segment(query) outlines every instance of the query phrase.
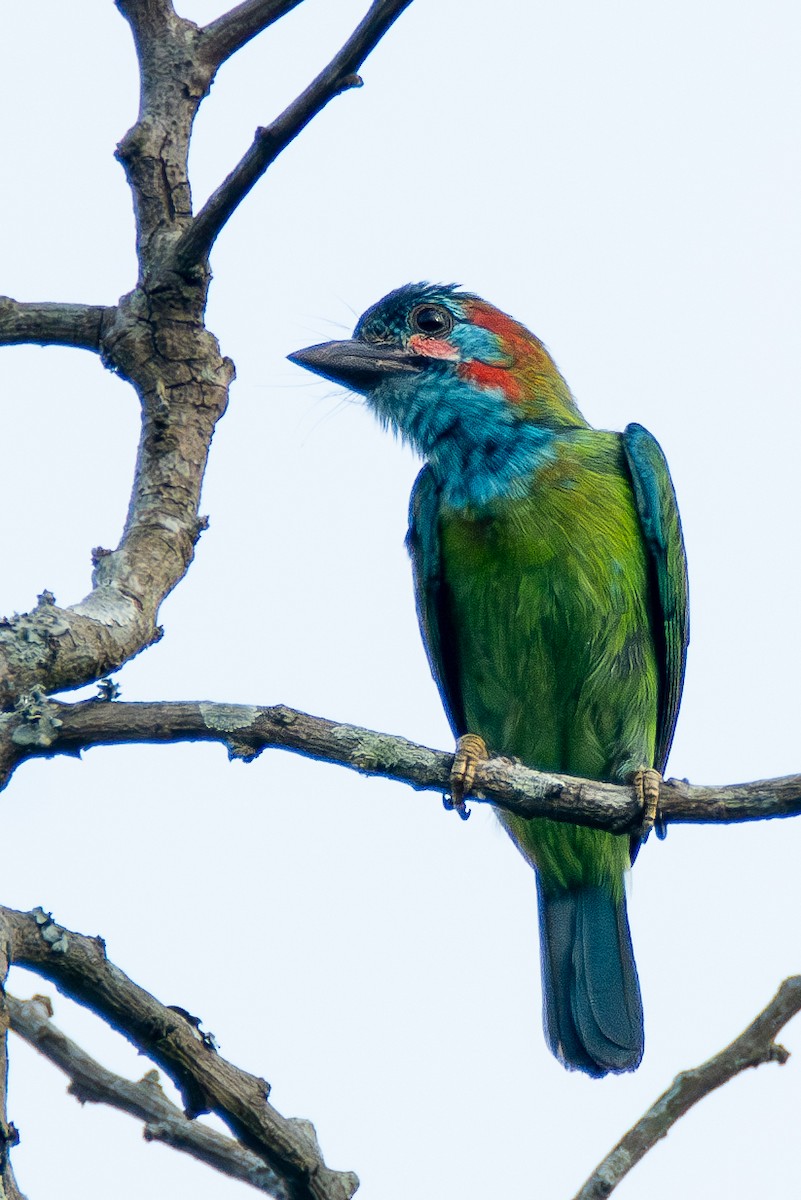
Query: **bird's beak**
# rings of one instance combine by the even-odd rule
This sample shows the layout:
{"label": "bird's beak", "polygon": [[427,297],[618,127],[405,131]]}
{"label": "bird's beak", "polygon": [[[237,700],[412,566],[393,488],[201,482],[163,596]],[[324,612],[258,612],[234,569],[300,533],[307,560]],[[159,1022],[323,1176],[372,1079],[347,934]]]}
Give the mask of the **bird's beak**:
{"label": "bird's beak", "polygon": [[376,387],[385,376],[402,372],[412,372],[420,370],[427,360],[399,347],[374,344],[353,340],[332,341],[303,349],[288,355],[289,360],[327,379],[359,392],[367,392]]}

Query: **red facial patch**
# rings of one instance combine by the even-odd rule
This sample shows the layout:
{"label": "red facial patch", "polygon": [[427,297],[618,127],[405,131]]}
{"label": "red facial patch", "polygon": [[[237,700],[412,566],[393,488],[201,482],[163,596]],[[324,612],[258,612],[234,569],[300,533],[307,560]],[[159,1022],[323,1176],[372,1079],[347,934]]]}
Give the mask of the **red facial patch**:
{"label": "red facial patch", "polygon": [[428,337],[421,334],[413,334],[409,340],[409,348],[417,355],[443,360],[457,360],[459,356],[457,349],[449,344],[446,340]]}
{"label": "red facial patch", "polygon": [[523,397],[523,389],[521,383],[511,372],[508,368],[490,365],[477,360],[459,364],[456,372],[459,377],[486,389],[499,389],[507,400],[512,403],[519,402]]}
{"label": "red facial patch", "polygon": [[510,403],[522,401],[525,392],[524,384],[518,373],[522,363],[537,370],[547,369],[548,358],[540,342],[520,323],[488,303],[478,300],[466,300],[464,306],[466,316],[472,324],[486,329],[499,338],[503,350],[511,360],[511,367],[497,367],[478,362],[464,363],[459,369],[459,374],[481,386],[499,388]]}

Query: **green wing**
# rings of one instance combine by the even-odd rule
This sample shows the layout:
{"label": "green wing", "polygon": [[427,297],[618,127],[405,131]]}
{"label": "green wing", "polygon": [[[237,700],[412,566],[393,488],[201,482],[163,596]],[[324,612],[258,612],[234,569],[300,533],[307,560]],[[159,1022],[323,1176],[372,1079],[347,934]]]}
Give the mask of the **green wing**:
{"label": "green wing", "polygon": [[[649,560],[654,595],[659,603],[652,622],[661,681],[654,766],[663,772],[673,738],[683,686],[689,630],[687,571],[685,551],[674,489],[664,455],[654,437],[639,424],[630,424],[621,437],[632,480],[634,495]],[[457,735],[467,732],[455,642],[442,572],[439,531],[440,493],[431,469],[425,466],[417,478],[411,497],[407,543],[413,567],[418,618],[429,662],[453,731]]]}
{"label": "green wing", "polygon": [[406,543],[412,561],[418,619],[431,670],[438,687],[442,701],[455,736],[467,732],[454,638],[451,631],[452,622],[448,612],[442,575],[439,527],[440,493],[430,466],[425,466],[417,477],[410,499],[409,526]]}
{"label": "green wing", "polygon": [[674,734],[683,685],[689,634],[688,590],[686,557],[675,492],[664,455],[658,443],[646,429],[637,423],[628,425],[622,436],[625,454],[631,473],[634,495],[647,549],[654,592],[659,604],[653,623],[661,681],[654,767],[664,771]]}

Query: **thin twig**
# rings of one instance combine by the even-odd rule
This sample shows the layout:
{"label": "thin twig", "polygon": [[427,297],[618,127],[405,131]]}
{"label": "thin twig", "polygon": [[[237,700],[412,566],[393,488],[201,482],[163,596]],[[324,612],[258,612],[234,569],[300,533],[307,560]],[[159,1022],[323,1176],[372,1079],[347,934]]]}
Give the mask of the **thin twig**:
{"label": "thin twig", "polygon": [[104,321],[112,318],[115,309],[102,306],[48,302],[38,303],[25,303],[0,295],[0,345],[28,344],[65,346],[99,352]]}
{"label": "thin twig", "polygon": [[257,130],[252,145],[234,169],[212,195],[177,243],[175,249],[175,265],[179,271],[185,273],[205,261],[218,235],[229,218],[267,168],[312,119],[335,97],[345,91],[362,84],[357,72],[363,62],[411,0],[374,0],[364,19],[328,65],[273,123]]}
{"label": "thin twig", "polygon": [[16,965],[27,967],[55,983],[62,992],[98,1014],[164,1070],[179,1088],[189,1118],[211,1111],[220,1116],[238,1140],[257,1153],[284,1182],[290,1200],[350,1200],[359,1183],[353,1173],[334,1171],[325,1165],[311,1125],[307,1121],[285,1118],[268,1103],[269,1084],[228,1062],[217,1053],[212,1036],[199,1032],[199,1021],[181,1009],[164,1006],[107,959],[103,938],[92,938],[64,929],[40,908],[26,914],[0,906],[0,939],[4,931],[10,948],[9,958]]}
{"label": "thin twig", "polygon": [[[0,716],[0,784],[6,782],[17,765],[28,758],[62,754],[75,755],[92,746],[145,743],[218,742],[226,746],[230,757],[251,760],[267,748],[282,748],[371,775],[402,781],[419,790],[447,791],[453,753],[435,750],[399,737],[314,716],[282,705],[264,707],[196,701],[141,703],[89,701],[67,704],[31,697],[13,712]],[[633,787],[537,771],[507,758],[492,758],[477,765],[475,780],[476,799],[485,799],[523,817],[545,817],[624,833],[636,830],[643,814]],[[661,783],[659,811],[663,823],[729,823],[801,815],[801,775],[716,787],[694,785],[675,779]]]}
{"label": "thin twig", "polygon": [[206,62],[216,71],[222,63],[256,36],[300,4],[303,0],[246,0],[206,26],[201,32],[199,51]]}
{"label": "thin twig", "polygon": [[145,1122],[144,1136],[147,1141],[160,1141],[192,1156],[222,1173],[270,1194],[277,1200],[288,1200],[288,1193],[282,1182],[259,1157],[236,1141],[190,1119],[164,1095],[158,1079],[158,1072],[151,1070],[135,1083],[106,1069],[52,1023],[52,1008],[48,997],[38,995],[25,1002],[7,994],[10,1028],[62,1071],[71,1081],[68,1090],[80,1103],[104,1104],[121,1110]]}
{"label": "thin twig", "polygon": [[744,1070],[769,1062],[785,1063],[790,1055],[784,1047],[775,1043],[775,1037],[787,1022],[801,1010],[801,975],[784,980],[772,1001],[729,1046],[700,1066],[683,1072],[676,1077],[671,1086],[624,1136],[583,1185],[573,1200],[605,1200],[625,1176],[692,1106]]}

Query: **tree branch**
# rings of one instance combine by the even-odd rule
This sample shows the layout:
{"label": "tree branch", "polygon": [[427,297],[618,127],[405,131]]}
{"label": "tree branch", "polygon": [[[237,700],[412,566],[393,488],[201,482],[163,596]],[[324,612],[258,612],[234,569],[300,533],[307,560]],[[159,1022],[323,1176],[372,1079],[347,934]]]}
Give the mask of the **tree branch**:
{"label": "tree branch", "polygon": [[[78,603],[61,608],[46,590],[33,611],[0,622],[0,709],[10,709],[28,691],[54,692],[81,686],[115,669],[162,636],[156,621],[162,600],[187,572],[204,522],[198,515],[199,496],[213,431],[226,406],[233,368],[203,324],[208,276],[204,258],[220,227],[245,192],[227,188],[222,212],[214,198],[193,224],[186,161],[193,120],[214,73],[198,54],[202,30],[175,13],[171,0],[117,0],[117,6],[132,28],[139,60],[141,91],[139,119],[117,149],[130,183],[136,216],[139,283],[115,308],[105,310],[53,305],[20,306],[9,300],[4,314],[9,340],[36,339],[37,331],[100,350],[105,364],[134,385],[142,405],[142,429],[126,527],[116,550],[96,549],[91,593]],[[333,95],[356,82],[352,73],[410,0],[375,0],[364,20],[326,70],[258,140],[259,173]],[[215,24],[218,49],[245,36],[257,17],[264,23],[280,6],[249,0]],[[175,249],[190,235],[196,240],[183,268],[196,253],[200,270],[175,272]]]}
{"label": "tree branch", "polygon": [[[234,364],[221,356],[216,339],[203,327],[208,275],[204,260],[198,270],[175,273],[175,247],[187,245],[184,236],[201,237],[192,244],[202,260],[222,224],[244,194],[228,187],[220,210],[214,198],[192,225],[187,158],[193,120],[214,73],[198,54],[201,29],[176,14],[170,0],[116,0],[133,31],[139,61],[141,90],[139,119],[117,149],[130,183],[136,216],[139,283],[113,310],[81,310],[71,306],[14,306],[5,313],[10,340],[32,335],[45,323],[52,334],[74,345],[87,341],[100,350],[104,363],[134,385],[142,406],[142,428],[126,526],[116,550],[96,549],[91,592],[79,603],[60,608],[46,590],[33,611],[0,622],[0,709],[9,710],[29,691],[54,692],[81,686],[115,669],[162,636],[156,621],[162,600],[187,572],[204,522],[198,515],[199,497],[213,431],[226,406]],[[375,0],[364,20],[326,70],[259,139],[259,173],[333,95],[356,82],[353,71],[411,0]],[[218,39],[242,37],[257,15],[265,22],[268,8],[251,0],[228,15],[234,25],[216,25]]]}
{"label": "tree branch", "polygon": [[[250,761],[266,748],[283,748],[312,758],[405,783],[418,790],[448,791],[453,752],[437,751],[402,738],[313,716],[282,705],[263,707],[195,701],[143,703],[88,701],[68,705],[34,696],[26,698],[15,712],[0,717],[0,786],[7,782],[18,763],[32,757],[79,754],[82,750],[101,745],[203,741],[224,743],[230,756]],[[507,758],[493,758],[477,765],[474,799],[485,800],[525,817],[543,817],[626,833],[636,831],[643,815],[633,787],[537,771]],[[664,823],[728,823],[801,815],[801,775],[717,787],[693,785],[678,779],[661,783],[659,816]]]}
{"label": "tree branch", "polygon": [[[115,155],[124,167],[133,197],[140,285],[169,286],[167,257],[177,236],[188,227],[192,212],[188,167],[189,142],[196,113],[211,85],[213,74],[198,58],[197,47],[201,32],[195,23],[176,15],[171,0],[116,0],[117,7],[131,28],[139,67],[140,97],[138,120],[120,141]],[[200,294],[182,299],[200,302],[201,315],[207,279],[194,279]]]}
{"label": "tree branch", "polygon": [[8,1120],[7,1107],[8,1063],[7,1032],[10,1024],[7,997],[5,986],[12,956],[10,931],[0,917],[0,1197],[4,1200],[24,1200],[18,1190],[9,1156],[10,1151],[19,1141],[19,1135],[13,1123]]}
{"label": "tree branch", "polygon": [[223,62],[256,36],[300,4],[302,0],[246,0],[206,26],[201,32],[199,51],[204,60],[215,72]]}
{"label": "tree branch", "polygon": [[205,522],[197,516],[200,490],[213,431],[227,404],[227,386],[233,374],[232,363],[221,358],[215,338],[178,320],[163,321],[157,334],[131,310],[147,302],[141,296],[123,301],[103,340],[103,355],[121,373],[134,378],[143,406],[143,422],[126,525],[116,550],[95,549],[91,591],[81,602],[64,607],[56,606],[54,595],[44,590],[34,610],[0,621],[0,709],[10,709],[24,693],[38,689],[47,692],[78,687],[110,672],[161,637],[157,617],[162,600],[186,573]]}
{"label": "tree branch", "polygon": [[71,1081],[68,1090],[80,1103],[104,1104],[116,1108],[145,1122],[144,1136],[147,1141],[160,1141],[201,1161],[222,1173],[270,1194],[277,1200],[288,1200],[288,1194],[282,1182],[259,1157],[235,1141],[197,1122],[189,1120],[164,1094],[158,1080],[158,1072],[150,1070],[138,1082],[132,1082],[107,1070],[53,1024],[51,1003],[48,997],[40,995],[24,1002],[8,994],[7,999],[11,1029],[60,1069]]}
{"label": "tree branch", "polygon": [[114,0],[115,5],[124,18],[128,21],[136,38],[143,29],[146,33],[151,30],[160,28],[167,29],[175,15],[172,0]]}
{"label": "tree branch", "polygon": [[215,240],[228,219],[268,167],[313,118],[338,94],[362,84],[356,73],[363,62],[411,0],[374,0],[365,17],[348,40],[327,66],[305,90],[270,126],[257,130],[253,143],[239,163],[213,194],[180,238],[175,247],[175,267],[181,274],[205,263]]}
{"label": "tree branch", "polygon": [[627,1133],[597,1168],[575,1196],[573,1200],[605,1200],[626,1175],[693,1105],[746,1069],[769,1062],[786,1063],[790,1053],[774,1041],[777,1034],[789,1020],[801,1010],[801,975],[784,980],[773,999],[745,1031],[725,1049],[699,1067],[683,1072],[676,1077],[671,1086]]}
{"label": "tree branch", "polygon": [[25,914],[0,906],[0,923],[6,927],[11,963],[28,968],[53,981],[59,989],[100,1016],[161,1067],[176,1082],[190,1118],[208,1111],[216,1112],[238,1138],[263,1159],[285,1184],[288,1200],[350,1200],[359,1183],[353,1173],[333,1171],[324,1164],[312,1125],[306,1121],[282,1117],[268,1102],[269,1086],[264,1080],[234,1066],[217,1054],[212,1036],[199,1032],[199,1021],[180,1009],[164,1006],[107,960],[103,938],[91,938],[61,928],[41,908]]}
{"label": "tree branch", "polygon": [[102,306],[46,302],[40,303],[25,303],[0,295],[0,345],[28,344],[68,346],[100,353],[103,323],[113,315],[115,309]]}
{"label": "tree branch", "polygon": [[209,82],[207,70],[195,63],[193,52],[199,29],[176,15],[170,0],[118,0],[117,6],[132,28],[139,58],[141,93],[139,120],[125,138],[120,153],[130,183],[136,216],[140,284],[111,310],[82,310],[69,306],[13,306],[4,313],[12,339],[20,337],[19,325],[33,338],[43,325],[68,341],[90,340],[106,365],[133,384],[142,406],[142,426],[126,525],[116,550],[96,549],[91,592],[81,602],[61,608],[46,590],[33,611],[0,622],[0,709],[10,709],[22,694],[37,688],[47,692],[80,686],[114,669],[162,636],[156,621],[161,602],[188,570],[203,523],[198,514],[199,496],[213,430],[225,409],[233,368],[202,324],[208,279],[200,271],[193,281],[165,278],[167,252],[192,216],[186,165],[192,122]]}

